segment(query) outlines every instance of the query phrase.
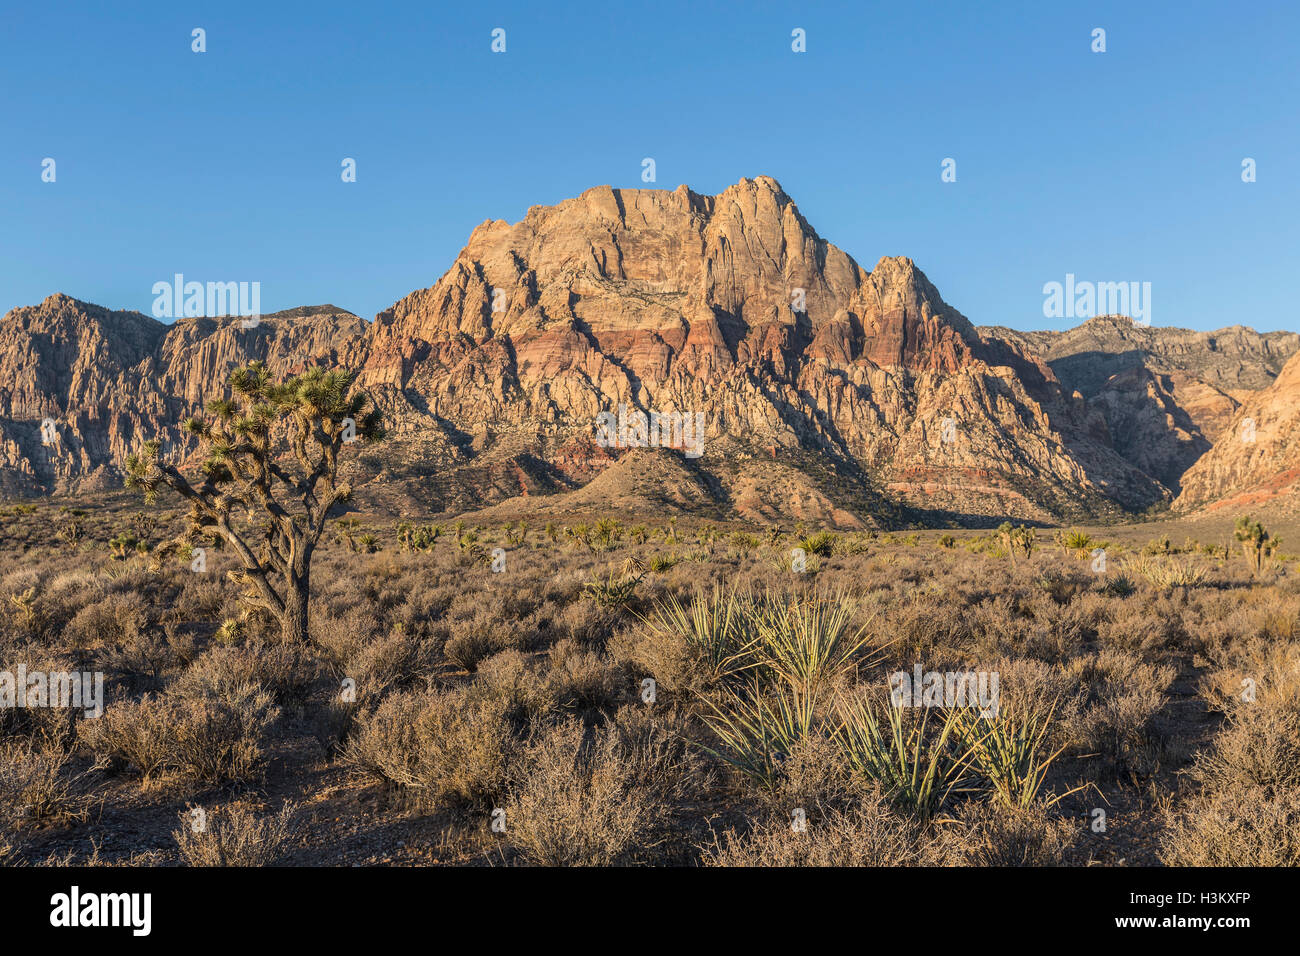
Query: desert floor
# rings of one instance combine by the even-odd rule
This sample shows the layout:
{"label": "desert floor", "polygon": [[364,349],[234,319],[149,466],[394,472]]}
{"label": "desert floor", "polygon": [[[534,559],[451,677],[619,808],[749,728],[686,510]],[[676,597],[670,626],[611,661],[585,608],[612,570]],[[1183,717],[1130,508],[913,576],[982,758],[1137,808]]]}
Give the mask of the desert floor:
{"label": "desert floor", "polygon": [[[315,557],[310,644],[283,645],[272,622],[242,615],[231,553],[209,551],[203,571],[157,547],[185,523],[177,505],[148,511],[124,494],[93,502],[5,506],[0,549],[0,671],[103,671],[106,709],[97,719],[58,709],[6,709],[0,717],[0,857],[12,863],[373,865],[654,864],[692,865],[931,864],[1203,865],[1300,863],[1300,564],[1300,528],[1268,527],[1283,543],[1254,575],[1232,531],[1236,516],[1082,529],[1034,529],[1029,553],[995,531],[844,532],[591,517],[527,526],[353,515]],[[998,716],[982,718],[973,706],[890,707],[890,673],[926,671],[997,674]]]}

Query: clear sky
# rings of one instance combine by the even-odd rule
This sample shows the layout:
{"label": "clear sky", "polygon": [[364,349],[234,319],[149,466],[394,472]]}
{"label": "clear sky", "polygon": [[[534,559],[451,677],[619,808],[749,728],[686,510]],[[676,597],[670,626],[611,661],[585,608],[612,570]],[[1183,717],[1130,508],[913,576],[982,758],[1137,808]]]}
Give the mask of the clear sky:
{"label": "clear sky", "polygon": [[[6,3],[0,49],[0,312],[59,291],[106,306],[151,312],[153,284],[178,272],[198,281],[260,281],[263,312],[326,301],[368,317],[443,274],[478,222],[520,219],[530,205],[553,203],[598,184],[641,188],[642,158],[656,159],[657,187],[714,193],[743,177],[774,175],[818,231],[870,269],[881,255],[908,255],[972,322],[1027,328],[1071,327],[1076,320],[1043,317],[1043,284],[1064,279],[1151,282],[1151,324],[1211,329],[1238,323],[1264,330],[1300,328],[1294,299],[1300,247],[1300,4],[1289,2],[757,2],[547,3],[323,2],[99,3]],[[206,29],[207,53],[191,52],[193,28]],[[343,158],[357,160],[357,182],[341,182]],[[940,182],[943,159],[956,159],[956,183]],[[1257,182],[1242,183],[1243,158],[1257,161]],[[506,53],[493,54],[491,31],[506,29]],[[791,51],[793,29],[806,30],[806,53]],[[1106,29],[1106,53],[1091,52],[1096,27]],[[44,158],[55,159],[55,183],[41,182]]]}

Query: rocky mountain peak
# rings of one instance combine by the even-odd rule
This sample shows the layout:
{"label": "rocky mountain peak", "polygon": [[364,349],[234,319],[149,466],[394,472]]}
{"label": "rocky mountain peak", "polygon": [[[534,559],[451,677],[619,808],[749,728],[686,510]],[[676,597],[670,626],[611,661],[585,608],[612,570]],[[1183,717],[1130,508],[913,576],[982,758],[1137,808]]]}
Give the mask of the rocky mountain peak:
{"label": "rocky mountain peak", "polygon": [[[57,294],[0,319],[0,464],[0,490],[6,494],[78,490],[116,482],[121,458],[147,437],[159,437],[182,460],[189,449],[176,425],[222,393],[229,370],[251,359],[265,360],[277,376],[315,365],[352,367],[384,412],[391,439],[375,460],[374,488],[400,488],[435,511],[577,489],[604,475],[587,497],[654,483],[636,461],[664,461],[680,451],[623,461],[629,449],[596,445],[596,424],[602,414],[691,414],[703,422],[707,451],[682,465],[678,484],[720,514],[814,516],[845,526],[890,514],[900,505],[942,521],[1094,515],[1172,499],[1181,477],[1300,348],[1300,336],[1235,327],[1211,334],[1137,326],[1124,317],[1102,316],[1064,333],[972,327],[907,256],[883,256],[869,271],[813,229],[775,178],[759,175],[707,196],[682,185],[673,190],[596,187],[553,205],[531,207],[520,221],[484,220],[442,276],[395,302],[371,323],[333,305],[307,306],[267,315],[251,326],[233,317],[179,319],[168,325],[136,312],[116,312]],[[1196,478],[1197,495],[1234,485],[1232,480]],[[57,424],[58,443],[41,441],[46,419]],[[1283,407],[1259,405],[1261,423]]]}

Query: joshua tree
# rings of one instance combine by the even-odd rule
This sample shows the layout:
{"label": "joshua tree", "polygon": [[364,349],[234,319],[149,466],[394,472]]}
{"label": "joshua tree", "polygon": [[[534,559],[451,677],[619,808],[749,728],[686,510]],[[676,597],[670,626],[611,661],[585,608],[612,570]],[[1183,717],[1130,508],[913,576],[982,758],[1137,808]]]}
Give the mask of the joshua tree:
{"label": "joshua tree", "polygon": [[208,454],[202,466],[202,482],[196,486],[159,456],[160,443],[154,439],[126,460],[127,486],[143,490],[147,501],[155,501],[160,485],[172,488],[190,504],[190,525],[183,538],[192,542],[220,539],[232,549],[244,568],[229,575],[243,586],[247,607],[266,611],[280,624],[282,639],[295,643],[307,640],[310,561],[333,509],[350,498],[351,486],[339,481],[340,453],[353,439],[376,438],[382,434],[377,412],[365,394],[352,391],[353,372],[315,368],[280,383],[273,383],[264,364],[256,361],[231,373],[229,384],[233,398],[209,402],[207,419],[191,418],[183,426]]}
{"label": "joshua tree", "polygon": [[1248,515],[1238,519],[1235,526],[1235,537],[1242,544],[1243,552],[1250,567],[1253,576],[1258,577],[1263,569],[1264,560],[1272,554],[1280,545],[1282,539],[1272,537],[1259,521],[1252,522]]}
{"label": "joshua tree", "polygon": [[358,544],[354,536],[360,532],[360,520],[355,518],[341,518],[336,521],[335,529],[336,539],[346,544],[350,552],[358,553]]}
{"label": "joshua tree", "polygon": [[1009,522],[1004,522],[998,529],[999,536],[1010,557],[1012,565],[1014,566],[1017,552],[1021,553],[1027,559],[1031,557],[1034,546],[1034,534],[1026,525],[1014,526]]}
{"label": "joshua tree", "polygon": [[84,536],[84,524],[82,519],[88,514],[84,509],[71,509],[64,507],[59,510],[61,515],[58,525],[58,533],[60,537],[67,541],[70,548],[75,549],[78,543]]}
{"label": "joshua tree", "polygon": [[593,530],[593,536],[595,544],[597,550],[604,551],[610,550],[617,546],[623,535],[623,530],[620,523],[615,519],[608,517],[598,519]]}
{"label": "joshua tree", "polygon": [[125,560],[129,551],[136,550],[141,542],[130,532],[122,532],[108,542],[115,560]]}

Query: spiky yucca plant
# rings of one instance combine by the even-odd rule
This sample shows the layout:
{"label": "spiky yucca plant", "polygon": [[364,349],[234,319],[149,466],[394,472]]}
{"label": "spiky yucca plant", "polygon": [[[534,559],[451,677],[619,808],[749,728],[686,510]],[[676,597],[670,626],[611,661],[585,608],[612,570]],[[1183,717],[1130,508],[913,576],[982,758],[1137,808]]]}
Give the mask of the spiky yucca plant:
{"label": "spiky yucca plant", "polygon": [[931,709],[886,705],[886,727],[882,727],[870,702],[863,698],[839,701],[840,726],[836,733],[837,740],[854,770],[879,784],[886,795],[896,806],[924,821],[932,819],[950,795],[968,788],[967,770],[972,754],[970,745],[963,752],[955,739],[959,710],[942,709],[937,728],[930,723]]}
{"label": "spiky yucca plant", "polygon": [[650,615],[642,620],[650,629],[661,634],[680,638],[699,663],[709,682],[717,682],[754,667],[757,662],[754,653],[756,639],[748,634],[746,626],[748,596],[716,585],[709,594],[696,595],[686,605],[673,596],[655,606]]}
{"label": "spiky yucca plant", "polygon": [[1192,588],[1203,584],[1208,576],[1205,569],[1188,561],[1180,561],[1176,558],[1146,555],[1141,555],[1123,563],[1123,570],[1142,576],[1154,587],[1160,590],[1168,590],[1178,587]]}
{"label": "spiky yucca plant", "polygon": [[188,541],[222,539],[242,562],[243,570],[229,573],[242,587],[245,606],[265,611],[280,624],[282,639],[293,643],[307,640],[311,559],[333,510],[352,495],[350,486],[338,478],[343,447],[355,439],[375,439],[382,434],[378,415],[368,397],[352,390],[353,372],[315,368],[279,383],[273,382],[264,363],[253,362],[232,372],[228,381],[232,397],[209,402],[207,418],[190,418],[183,427],[207,453],[197,485],[160,457],[161,442],[152,440],[126,460],[127,487],[143,490],[147,502],[154,502],[161,487],[171,487],[191,505]]}
{"label": "spiky yucca plant", "polygon": [[819,531],[800,540],[798,546],[807,553],[821,557],[829,557],[833,552],[840,537],[832,531]]}
{"label": "spiky yucca plant", "polygon": [[1094,546],[1094,542],[1090,534],[1077,529],[1062,529],[1055,532],[1054,539],[1065,553],[1076,552],[1089,552]]}
{"label": "spiky yucca plant", "polygon": [[[1010,808],[1025,808],[1036,802],[1049,768],[1065,748],[1061,747],[1048,754],[1045,743],[1056,708],[1054,703],[1045,708],[1004,708],[993,718],[983,717],[977,708],[966,708],[955,711],[958,737],[971,750],[971,766],[986,782],[997,801]],[[1080,787],[1046,799],[1046,805],[1051,806],[1080,789]]]}
{"label": "spiky yucca plant", "polygon": [[771,789],[778,783],[782,763],[800,741],[817,732],[816,699],[811,694],[800,697],[779,686],[766,693],[757,680],[744,692],[728,691],[721,706],[708,701],[713,713],[703,718],[720,741],[720,749],[704,747],[706,751],[744,773],[764,788]]}
{"label": "spiky yucca plant", "polygon": [[764,668],[786,684],[798,695],[807,695],[859,663],[859,653],[871,638],[868,622],[853,626],[859,603],[843,593],[818,591],[809,597],[799,600],[789,600],[768,592],[752,603],[745,619],[761,650]]}

